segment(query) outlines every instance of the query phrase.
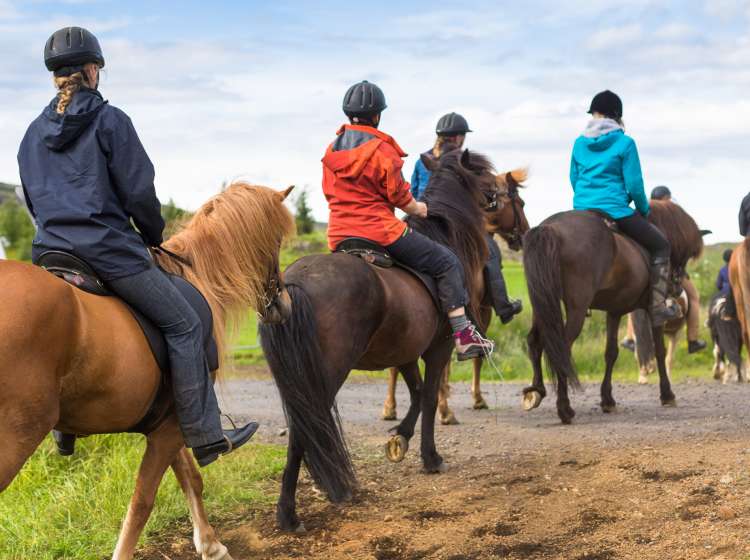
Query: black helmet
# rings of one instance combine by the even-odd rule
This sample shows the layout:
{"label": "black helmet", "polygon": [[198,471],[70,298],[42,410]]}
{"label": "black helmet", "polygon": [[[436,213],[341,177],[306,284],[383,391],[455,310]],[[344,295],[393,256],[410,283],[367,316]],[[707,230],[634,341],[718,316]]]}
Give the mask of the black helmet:
{"label": "black helmet", "polygon": [[98,41],[92,33],[82,27],[66,27],[55,32],[46,42],[44,52],[44,58],[47,69],[54,72],[55,76],[66,76],[81,70],[85,63],[97,63],[100,67],[104,67],[105,61]]}
{"label": "black helmet", "polygon": [[441,117],[438,122],[436,128],[436,133],[441,136],[449,136],[462,135],[472,131],[470,129],[467,120],[462,115],[452,112]]}
{"label": "black helmet", "polygon": [[724,262],[729,263],[730,260],[733,253],[733,249],[726,249],[723,253],[723,258]]}
{"label": "black helmet", "polygon": [[366,117],[373,116],[382,112],[387,107],[384,94],[378,86],[365,80],[350,87],[344,97],[342,105],[343,111],[348,117]]}
{"label": "black helmet", "polygon": [[656,187],[651,191],[650,198],[653,200],[667,200],[671,199],[672,194],[669,188],[665,186],[661,185]]}
{"label": "black helmet", "polygon": [[617,120],[621,119],[623,115],[623,105],[619,96],[609,90],[604,91],[596,94],[592,100],[588,113],[598,112],[607,117]]}

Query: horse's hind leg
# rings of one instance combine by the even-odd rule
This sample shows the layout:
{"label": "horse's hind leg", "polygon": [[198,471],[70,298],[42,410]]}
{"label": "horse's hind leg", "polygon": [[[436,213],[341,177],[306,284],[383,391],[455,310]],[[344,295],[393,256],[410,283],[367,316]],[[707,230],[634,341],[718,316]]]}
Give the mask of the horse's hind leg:
{"label": "horse's hind leg", "polygon": [[481,381],[481,372],[484,359],[481,357],[477,357],[473,359],[473,372],[472,385],[471,389],[474,402],[472,407],[476,410],[481,410],[489,408],[482,394],[480,385]]}
{"label": "horse's hind leg", "polygon": [[457,425],[459,422],[450,408],[448,404],[448,398],[450,397],[451,389],[449,381],[451,369],[450,366],[450,362],[448,362],[443,371],[438,394],[438,414],[441,424],[446,425]]}
{"label": "horse's hind leg", "polygon": [[398,375],[398,368],[393,367],[389,369],[389,380],[386,397],[381,418],[386,421],[397,420],[397,415],[396,406],[397,406],[395,393]]}
{"label": "horse's hind leg", "polygon": [[395,431],[395,433],[386,445],[386,455],[389,460],[393,462],[400,462],[404,458],[409,446],[409,442],[414,435],[416,422],[419,416],[421,409],[421,400],[422,382],[417,361],[403,366],[401,365],[399,369],[403,376],[410,393],[410,405],[407,413],[402,422],[390,431]]}
{"label": "horse's hind leg", "polygon": [[113,556],[113,560],[128,560],[132,558],[139,537],[151,513],[159,486],[166,470],[173,461],[179,450],[184,444],[182,436],[173,416],[156,430],[147,436],[147,446],[139,470],[134,493],[131,499],[126,517],[123,524]]}
{"label": "horse's hind leg", "polygon": [[601,387],[601,407],[603,412],[607,413],[616,411],[616,402],[612,394],[612,373],[619,351],[617,337],[621,316],[613,313],[607,313],[607,337],[605,355],[606,366],[604,378]]}
{"label": "horse's hind leg", "polygon": [[659,374],[660,390],[660,399],[663,406],[676,406],[676,401],[675,396],[671,389],[671,385],[666,366],[666,351],[664,343],[663,327],[653,327],[653,335],[656,361]]}
{"label": "horse's hind leg", "polygon": [[201,554],[202,560],[232,560],[226,548],[217,538],[214,530],[208,521],[203,502],[203,480],[188,450],[183,448],[178,454],[171,466],[187,500],[194,529],[194,541],[197,552]]}
{"label": "horse's hind leg", "polygon": [[305,528],[296,514],[296,491],[303,454],[303,448],[299,445],[294,425],[289,425],[289,437],[287,453],[287,463],[284,470],[282,478],[282,485],[276,513],[279,528],[285,531],[296,532],[301,533],[305,532]]}
{"label": "horse's hind leg", "polygon": [[538,407],[546,396],[546,389],[544,383],[542,365],[542,359],[543,349],[540,331],[535,322],[528,334],[527,339],[528,353],[533,369],[533,376],[532,385],[523,389],[523,408],[528,411]]}
{"label": "horse's hind leg", "polygon": [[[572,303],[567,308],[567,318],[565,326],[565,334],[567,346],[572,350],[572,345],[579,335],[583,326],[586,316],[587,307],[573,307]],[[571,407],[568,394],[568,385],[567,378],[562,375],[558,374],[557,379],[557,405],[558,415],[563,424],[570,424],[575,416],[575,412]]]}

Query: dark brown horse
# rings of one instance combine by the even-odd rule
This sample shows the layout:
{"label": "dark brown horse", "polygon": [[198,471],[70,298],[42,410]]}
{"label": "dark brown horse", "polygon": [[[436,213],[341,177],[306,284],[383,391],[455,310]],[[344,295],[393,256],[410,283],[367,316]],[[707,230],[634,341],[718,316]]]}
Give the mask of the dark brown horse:
{"label": "dark brown horse", "polygon": [[[578,387],[579,383],[570,348],[580,333],[589,309],[607,311],[606,369],[601,388],[601,407],[604,412],[613,412],[617,406],[612,394],[612,371],[618,355],[617,333],[622,316],[636,309],[647,309],[650,302],[649,263],[645,251],[628,238],[612,231],[603,218],[594,212],[571,211],[553,215],[527,233],[524,239],[524,266],[533,313],[532,326],[527,339],[529,355],[534,373],[532,385],[524,389],[524,409],[529,410],[537,407],[546,395],[542,372],[542,354],[546,354],[550,370],[557,385],[557,411],[563,423],[570,423],[575,414],[569,402],[568,385]],[[649,220],[663,232],[670,242],[674,283],[678,284],[688,260],[700,255],[703,245],[702,236],[695,222],[680,206],[668,201],[651,201]],[[660,382],[660,397],[663,406],[674,406],[676,402],[666,370],[663,328],[653,328],[653,335]],[[561,308],[561,301],[565,311],[565,320]]]}
{"label": "dark brown horse", "polygon": [[[523,236],[529,228],[524,209],[525,203],[519,194],[519,188],[523,188],[522,184],[528,177],[528,169],[518,169],[496,175],[496,183],[498,188],[497,203],[487,210],[485,214],[488,232],[500,235],[506,242],[511,250],[517,251],[521,249]],[[458,422],[448,403],[450,392],[450,363],[446,366],[440,386],[438,401],[438,418],[442,424],[457,424]],[[389,382],[382,415],[383,420],[397,420],[395,389],[398,376],[398,369],[394,367],[389,369]],[[488,408],[481,391],[481,373],[484,357],[473,358],[473,374],[471,390],[474,401],[473,409],[484,409]],[[480,314],[478,322],[481,330],[485,333],[493,312],[489,292],[485,291],[480,299]]]}
{"label": "dark brown horse", "polygon": [[[410,409],[391,440],[392,455],[403,457],[421,411],[421,455],[426,473],[442,472],[446,467],[434,444],[434,423],[441,374],[455,347],[447,320],[419,279],[400,268],[377,268],[354,256],[338,253],[309,256],[298,260],[285,271],[285,279],[292,302],[292,316],[282,325],[263,325],[260,330],[262,344],[285,409],[289,425],[288,453],[277,510],[278,525],[287,530],[300,530],[301,524],[296,514],[295,491],[302,460],[315,481],[335,503],[349,499],[355,486],[355,475],[335,410],[335,396],[352,369],[379,370],[397,365],[407,381],[411,398]],[[470,303],[466,308],[477,318],[482,287],[482,270],[488,254],[483,216],[484,209],[495,197],[497,189],[490,162],[478,154],[455,150],[443,155],[434,170],[426,200],[430,213],[427,219],[409,218],[412,228],[452,248],[463,265]],[[421,384],[417,362],[420,356],[426,364],[425,381]]]}

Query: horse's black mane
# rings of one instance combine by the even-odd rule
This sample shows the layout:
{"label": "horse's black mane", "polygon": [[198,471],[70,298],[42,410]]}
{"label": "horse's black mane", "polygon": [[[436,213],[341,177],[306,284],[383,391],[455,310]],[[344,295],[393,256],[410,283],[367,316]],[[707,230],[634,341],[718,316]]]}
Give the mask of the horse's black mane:
{"label": "horse's black mane", "polygon": [[412,216],[407,219],[408,224],[415,230],[452,249],[463,265],[466,285],[470,293],[473,314],[478,313],[478,299],[481,295],[471,293],[471,287],[476,274],[481,271],[488,257],[488,252],[483,215],[483,206],[485,195],[480,188],[479,176],[483,173],[490,172],[494,174],[494,169],[488,158],[475,152],[471,152],[463,158],[467,166],[462,165],[462,150],[452,150],[442,155],[439,161],[439,168],[432,172],[428,188],[425,193],[424,200],[428,208],[428,218],[424,219]]}

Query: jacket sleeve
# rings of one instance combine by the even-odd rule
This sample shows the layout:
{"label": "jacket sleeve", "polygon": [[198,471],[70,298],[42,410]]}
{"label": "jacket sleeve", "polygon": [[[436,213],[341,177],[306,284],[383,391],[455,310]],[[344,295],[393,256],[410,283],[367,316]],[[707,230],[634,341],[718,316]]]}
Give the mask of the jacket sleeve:
{"label": "jacket sleeve", "polygon": [[648,199],[645,193],[644,185],[639,158],[635,142],[630,141],[623,154],[622,159],[622,170],[626,189],[635,204],[636,209],[641,215],[646,216],[649,214],[650,210]]}
{"label": "jacket sleeve", "polygon": [[577,183],[578,177],[578,169],[576,161],[575,162],[574,151],[571,155],[570,169],[569,174],[571,185],[574,191]]}
{"label": "jacket sleeve", "polygon": [[415,165],[414,170],[411,177],[411,193],[414,198],[418,199],[420,194],[419,179],[419,172],[418,167],[420,164],[419,159]]}
{"label": "jacket sleeve", "polygon": [[411,191],[409,183],[404,179],[402,171],[403,161],[395,152],[392,154],[380,152],[378,155],[380,159],[382,168],[382,174],[381,183],[384,190],[384,194],[389,203],[398,208],[402,208],[408,205],[414,198]]}
{"label": "jacket sleeve", "polygon": [[745,196],[741,204],[739,215],[739,226],[740,234],[744,237],[748,235],[750,227],[750,193]]}
{"label": "jacket sleeve", "polygon": [[154,183],[155,173],[154,168],[130,120],[124,113],[120,113],[111,128],[104,130],[102,142],[108,157],[108,166],[114,189],[126,212],[130,216],[147,243],[152,246],[159,246],[163,240],[164,221],[161,214],[161,205],[155,191]]}

